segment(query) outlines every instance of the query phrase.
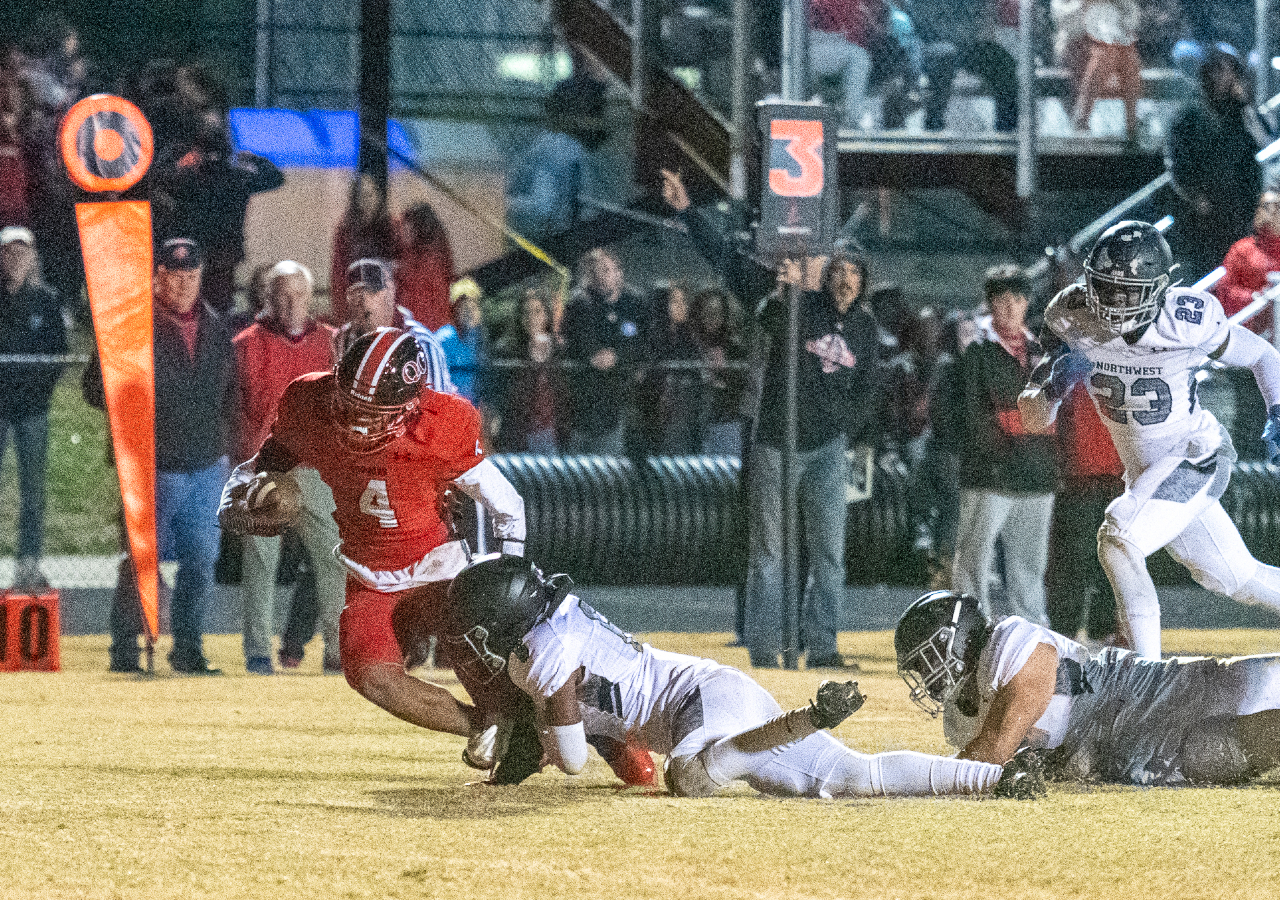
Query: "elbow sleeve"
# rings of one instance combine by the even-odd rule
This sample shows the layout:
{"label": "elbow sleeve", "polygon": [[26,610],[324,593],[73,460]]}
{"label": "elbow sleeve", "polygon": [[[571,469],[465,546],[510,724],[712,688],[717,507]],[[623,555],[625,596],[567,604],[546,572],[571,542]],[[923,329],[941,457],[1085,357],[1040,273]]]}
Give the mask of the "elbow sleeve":
{"label": "elbow sleeve", "polygon": [[550,745],[546,748],[553,754],[559,767],[569,775],[578,775],[585,766],[588,755],[588,747],[585,736],[585,730],[582,721],[572,725],[560,726],[549,726],[544,732]]}
{"label": "elbow sleeve", "polygon": [[1268,409],[1280,402],[1280,353],[1265,340],[1242,326],[1236,325],[1231,328],[1229,342],[1219,361],[1226,365],[1249,368],[1253,373]]}

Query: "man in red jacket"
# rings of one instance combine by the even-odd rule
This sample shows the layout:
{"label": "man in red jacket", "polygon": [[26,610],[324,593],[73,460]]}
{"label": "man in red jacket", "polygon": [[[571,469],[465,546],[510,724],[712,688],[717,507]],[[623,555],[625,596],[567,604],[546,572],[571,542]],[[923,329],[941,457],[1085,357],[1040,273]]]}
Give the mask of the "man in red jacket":
{"label": "man in red jacket", "polygon": [[[236,400],[235,463],[252,458],[267,436],[286,388],[299,375],[332,369],[334,328],[318,323],[309,313],[314,281],[308,268],[288,259],[277,263],[267,275],[268,301],[265,312],[233,340],[239,381]],[[303,509],[296,527],[313,569],[325,650],[324,670],[340,674],[339,621],[345,590],[345,573],[332,552],[340,540],[333,514],[335,507],[332,492],[312,466],[300,465],[292,472],[302,491]],[[244,617],[243,640],[247,672],[266,675],[274,673],[271,658],[276,573],[280,558],[282,537],[245,535],[242,577]]]}
{"label": "man in red jacket", "polygon": [[[1280,272],[1280,192],[1268,190],[1262,194],[1254,218],[1254,234],[1236,241],[1229,250],[1223,263],[1226,272],[1215,290],[1227,316],[1233,315],[1252,301],[1256,292],[1269,288],[1268,273]],[[1271,312],[1269,307],[1243,324],[1256,333],[1262,334],[1271,330]]]}

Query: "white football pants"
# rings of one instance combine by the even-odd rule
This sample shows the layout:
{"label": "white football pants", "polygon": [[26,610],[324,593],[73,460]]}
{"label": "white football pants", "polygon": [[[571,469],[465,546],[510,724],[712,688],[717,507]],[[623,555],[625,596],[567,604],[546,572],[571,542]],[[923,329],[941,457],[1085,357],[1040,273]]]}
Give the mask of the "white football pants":
{"label": "white football pants", "polygon": [[668,756],[666,778],[669,789],[682,796],[707,796],[739,778],[763,794],[822,798],[975,794],[990,790],[1001,777],[1002,766],[904,751],[867,755],[850,749],[826,732],[817,732],[803,739],[764,750],[746,750],[733,739],[783,713],[775,699],[751,678],[736,670],[728,668],[700,684],[683,708],[675,725],[676,746]]}
{"label": "white football pants", "polygon": [[1099,559],[1117,598],[1122,627],[1134,651],[1147,658],[1160,659],[1160,612],[1157,594],[1144,560],[1163,546],[1205,588],[1245,603],[1257,603],[1280,609],[1280,569],[1259,563],[1251,554],[1219,500],[1225,490],[1235,456],[1228,443],[1212,457],[1198,464],[1176,456],[1165,457],[1142,472],[1109,507],[1098,537]]}

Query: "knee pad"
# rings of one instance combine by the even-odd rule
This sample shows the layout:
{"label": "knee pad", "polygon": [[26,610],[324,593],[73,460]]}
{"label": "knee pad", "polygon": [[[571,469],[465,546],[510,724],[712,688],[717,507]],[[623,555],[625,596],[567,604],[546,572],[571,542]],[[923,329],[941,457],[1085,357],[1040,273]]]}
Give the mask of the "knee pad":
{"label": "knee pad", "polygon": [[664,764],[663,772],[665,785],[668,791],[675,796],[695,798],[712,796],[721,788],[713,781],[707,771],[701,753],[687,756],[668,757]]}
{"label": "knee pad", "polygon": [[1209,721],[1196,726],[1187,734],[1182,747],[1183,773],[1192,783],[1227,785],[1242,782],[1249,777],[1248,761],[1239,740],[1233,719],[1222,718]]}

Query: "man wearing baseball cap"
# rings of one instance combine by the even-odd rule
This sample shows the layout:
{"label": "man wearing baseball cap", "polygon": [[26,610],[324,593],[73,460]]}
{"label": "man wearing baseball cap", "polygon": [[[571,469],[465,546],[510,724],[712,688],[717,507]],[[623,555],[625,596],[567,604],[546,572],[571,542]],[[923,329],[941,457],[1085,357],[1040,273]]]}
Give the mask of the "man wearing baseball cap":
{"label": "man wearing baseball cap", "polygon": [[348,267],[346,275],[346,298],[351,320],[341,327],[335,340],[336,358],[340,359],[347,348],[358,337],[379,327],[396,327],[410,332],[421,348],[428,367],[426,381],[433,390],[445,393],[457,393],[449,374],[445,353],[439,341],[427,328],[413,318],[409,310],[395,302],[395,282],[390,264],[381,259],[365,258],[354,262]]}
{"label": "man wearing baseball cap", "polygon": [[[29,361],[0,363],[0,461],[11,429],[13,433],[19,483],[18,556],[13,586],[20,590],[36,591],[50,587],[39,564],[43,544],[48,417],[52,393],[62,370],[61,364]],[[35,242],[32,232],[21,225],[0,228],[0,354],[35,355],[61,355],[67,352],[67,339],[59,293],[39,280]]]}
{"label": "man wearing baseball cap", "polygon": [[[157,538],[161,559],[177,559],[178,569],[170,602],[173,649],[168,660],[176,673],[197,675],[220,674],[205,658],[203,650],[204,615],[212,592],[220,534],[216,519],[221,490],[229,474],[230,418],[233,408],[235,362],[228,319],[201,300],[202,248],[191,238],[179,237],[164,241],[155,251],[153,294]],[[140,672],[138,638],[142,625],[131,563],[124,561],[112,611],[111,671]],[[100,369],[94,360],[86,373],[85,397],[93,405],[104,408]]]}

